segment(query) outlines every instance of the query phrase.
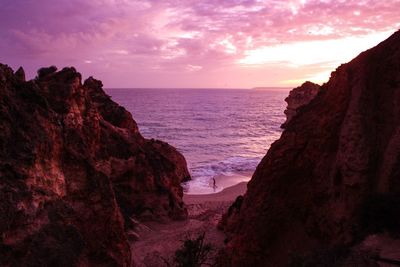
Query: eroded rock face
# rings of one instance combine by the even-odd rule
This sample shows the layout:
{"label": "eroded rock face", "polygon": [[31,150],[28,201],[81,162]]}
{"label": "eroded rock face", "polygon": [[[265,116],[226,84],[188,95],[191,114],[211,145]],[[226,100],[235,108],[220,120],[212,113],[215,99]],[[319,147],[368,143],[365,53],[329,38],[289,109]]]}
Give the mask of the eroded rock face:
{"label": "eroded rock face", "polygon": [[287,103],[287,107],[284,112],[286,116],[286,121],[281,126],[281,128],[285,128],[286,126],[292,119],[296,114],[298,109],[308,104],[316,95],[320,91],[320,86],[311,82],[307,81],[300,86],[295,88],[290,91],[289,96],[284,99]]}
{"label": "eroded rock face", "polygon": [[359,220],[360,208],[370,194],[400,194],[400,32],[398,32],[377,46],[361,54],[349,63],[340,66],[331,76],[329,82],[323,85],[315,99],[299,110],[299,112],[287,126],[280,139],[274,143],[257,168],[250,182],[239,213],[224,226],[230,240],[227,245],[225,261],[227,266],[285,266],[293,255],[299,255],[321,248],[351,244],[362,238]]}
{"label": "eroded rock face", "polygon": [[174,219],[184,219],[187,212],[182,200],[183,191],[180,182],[190,178],[184,157],[171,146],[160,141],[147,140],[142,137],[135,122],[125,109],[112,101],[103,91],[101,82],[91,78],[81,84],[81,75],[73,68],[66,68],[57,72],[55,67],[40,69],[37,79],[26,82],[23,68],[15,72],[5,65],[0,65],[0,236],[0,266],[131,266],[130,250],[126,235],[131,217],[145,216],[155,219],[168,216]]}

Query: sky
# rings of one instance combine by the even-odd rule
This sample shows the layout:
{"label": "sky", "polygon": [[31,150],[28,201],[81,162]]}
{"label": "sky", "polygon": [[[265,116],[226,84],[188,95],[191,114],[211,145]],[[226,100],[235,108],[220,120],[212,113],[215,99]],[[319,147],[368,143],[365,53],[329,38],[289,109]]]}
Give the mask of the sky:
{"label": "sky", "polygon": [[58,67],[73,66],[86,77],[91,76],[102,80],[106,88],[247,88],[269,86],[294,87],[307,80],[319,83],[326,82],[334,69],[341,64],[349,61],[361,52],[378,44],[400,28],[400,0],[337,0],[294,0],[288,1],[268,0],[67,0],[0,0],[0,63],[7,64],[15,69],[23,65],[29,78],[33,78],[40,67],[54,65]]}

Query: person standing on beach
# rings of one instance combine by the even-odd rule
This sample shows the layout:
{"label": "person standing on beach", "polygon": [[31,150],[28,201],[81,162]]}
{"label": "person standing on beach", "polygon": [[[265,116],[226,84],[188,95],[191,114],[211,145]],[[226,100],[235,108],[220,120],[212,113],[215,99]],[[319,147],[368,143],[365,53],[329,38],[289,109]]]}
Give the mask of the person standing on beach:
{"label": "person standing on beach", "polygon": [[215,192],[217,186],[216,185],[216,181],[214,176],[213,179],[213,188]]}

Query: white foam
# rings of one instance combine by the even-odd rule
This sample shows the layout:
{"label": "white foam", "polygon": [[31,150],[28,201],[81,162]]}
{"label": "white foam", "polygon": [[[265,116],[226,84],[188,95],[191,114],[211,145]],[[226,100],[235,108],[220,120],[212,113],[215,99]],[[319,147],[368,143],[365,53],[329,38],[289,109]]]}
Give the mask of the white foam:
{"label": "white foam", "polygon": [[[211,164],[205,164],[191,169],[192,180],[184,184],[185,192],[189,194],[203,194],[216,193],[221,191],[225,188],[222,185],[217,183],[217,187],[214,189],[213,178],[219,175],[223,180],[223,177],[227,177],[227,181],[223,183],[226,187],[231,186],[239,182],[248,180],[248,176],[244,176],[243,173],[253,172],[260,160],[259,158],[235,157],[231,157],[222,161]],[[237,179],[233,179],[231,185],[228,181],[228,177],[234,177],[240,177]]]}

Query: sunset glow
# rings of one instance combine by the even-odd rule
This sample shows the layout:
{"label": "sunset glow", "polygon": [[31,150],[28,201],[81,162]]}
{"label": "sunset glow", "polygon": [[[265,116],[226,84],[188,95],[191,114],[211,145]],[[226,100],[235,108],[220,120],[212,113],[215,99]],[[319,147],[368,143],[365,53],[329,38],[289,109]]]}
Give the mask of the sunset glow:
{"label": "sunset glow", "polygon": [[2,13],[0,34],[1,40],[0,61],[16,68],[23,64],[31,78],[39,67],[53,64],[58,66],[73,65],[82,71],[84,75],[92,74],[103,79],[107,87],[215,87],[248,88],[259,86],[292,86],[308,80],[321,83],[327,80],[330,73],[339,65],[348,61],[364,50],[377,44],[389,36],[400,27],[400,0],[380,1],[365,0],[355,1],[275,1],[253,0],[218,1],[170,0],[164,1],[107,0],[65,1],[17,1],[5,0],[0,3]]}

